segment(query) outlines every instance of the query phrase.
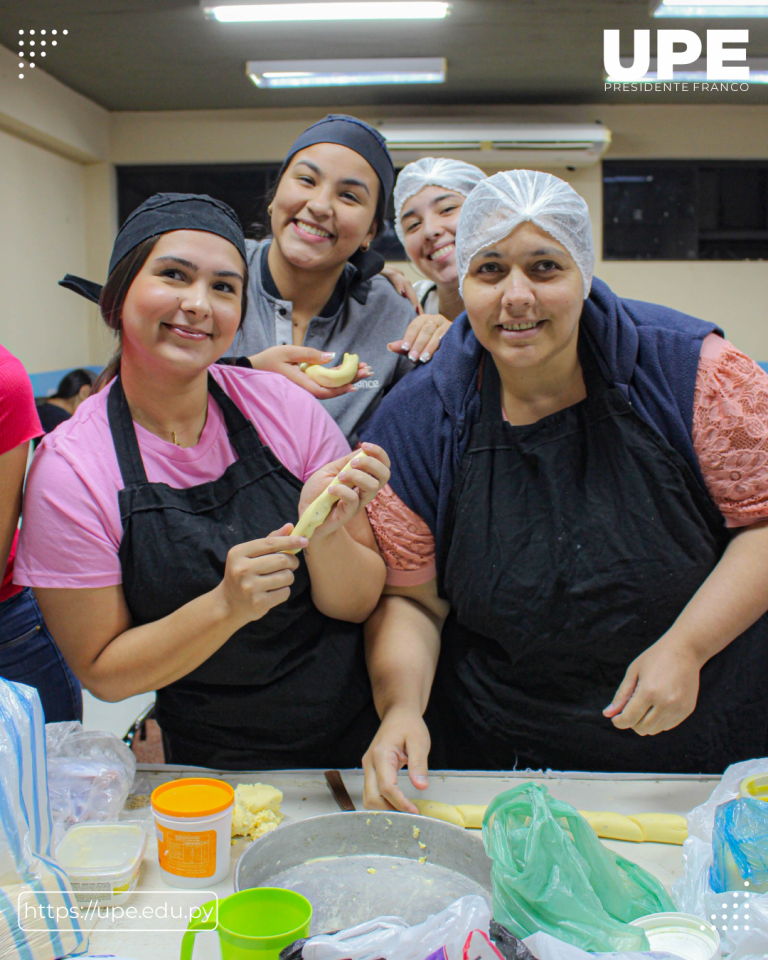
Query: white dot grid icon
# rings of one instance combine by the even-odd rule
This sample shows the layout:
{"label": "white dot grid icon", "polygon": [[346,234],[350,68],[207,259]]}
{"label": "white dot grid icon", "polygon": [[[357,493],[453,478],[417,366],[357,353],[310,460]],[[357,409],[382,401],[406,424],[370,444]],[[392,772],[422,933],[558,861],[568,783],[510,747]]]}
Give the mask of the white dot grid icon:
{"label": "white dot grid icon", "polygon": [[[740,929],[746,931],[750,929],[749,924],[750,916],[749,911],[750,907],[749,902],[753,894],[746,891],[734,891],[723,894],[724,898],[733,897],[730,905],[726,902],[722,903],[722,908],[731,912],[722,914],[722,920],[728,922],[720,924],[719,929],[724,933],[729,930],[736,931]],[[711,919],[717,927],[717,914],[711,914]],[[745,882],[745,886],[750,886],[749,882]],[[738,898],[742,898],[741,903]]]}
{"label": "white dot grid icon", "polygon": [[[25,45],[31,48],[36,45],[36,41],[32,38],[27,41],[21,39],[17,42],[20,48],[19,53],[20,61],[18,67],[20,71],[24,71],[25,67],[33,68],[37,65],[31,59],[38,54],[42,57],[46,57],[48,51],[29,49],[25,55]],[[40,28],[37,32],[40,36],[48,36],[49,30]],[[58,35],[58,29],[51,29],[49,34],[53,37]],[[36,29],[30,29],[26,32],[32,37],[36,34]],[[47,40],[39,40],[39,46],[43,47],[47,46]],[[25,34],[25,29],[19,29],[18,34],[23,38]],[[69,31],[65,29],[60,31],[63,36],[68,35]],[[51,46],[57,46],[57,40],[51,40]],[[19,79],[24,79],[25,73],[19,72]],[[30,57],[29,61],[25,62],[25,56]]]}

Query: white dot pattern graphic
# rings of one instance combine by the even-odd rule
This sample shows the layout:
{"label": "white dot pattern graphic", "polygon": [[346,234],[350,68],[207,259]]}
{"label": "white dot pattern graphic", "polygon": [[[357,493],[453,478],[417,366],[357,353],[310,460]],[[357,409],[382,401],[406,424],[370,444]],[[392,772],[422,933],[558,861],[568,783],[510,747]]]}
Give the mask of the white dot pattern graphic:
{"label": "white dot pattern graphic", "polygon": [[[20,48],[18,52],[20,59],[18,70],[23,71],[26,67],[33,68],[37,65],[31,60],[37,53],[41,57],[46,57],[48,51],[29,49],[25,52],[25,47],[34,48],[37,42],[34,39],[24,40],[25,33],[25,29],[18,29],[18,35],[23,38],[18,40],[18,45]],[[41,37],[46,36],[50,33],[52,37],[57,36],[60,31],[63,36],[68,35],[69,30],[47,29],[40,28],[36,32],[36,29],[29,29],[27,32],[31,39],[37,32]],[[39,42],[39,47],[46,47],[48,42],[42,38]],[[57,40],[52,39],[49,44],[54,47],[57,46]],[[19,72],[19,79],[24,79],[25,73]],[[31,59],[27,62],[24,61],[25,56]]]}

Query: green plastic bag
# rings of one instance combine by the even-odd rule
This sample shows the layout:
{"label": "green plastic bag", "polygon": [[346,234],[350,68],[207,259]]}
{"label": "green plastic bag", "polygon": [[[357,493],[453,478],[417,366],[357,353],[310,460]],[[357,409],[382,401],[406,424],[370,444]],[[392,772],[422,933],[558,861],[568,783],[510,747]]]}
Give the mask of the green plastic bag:
{"label": "green plastic bag", "polygon": [[603,846],[592,828],[570,804],[553,799],[546,788],[528,782],[497,796],[487,808],[483,823],[483,838],[486,851],[492,862],[493,918],[521,939],[540,930],[590,952],[642,951],[651,949],[643,930],[628,925],[630,921],[651,913],[676,909],[661,883],[640,867]]}

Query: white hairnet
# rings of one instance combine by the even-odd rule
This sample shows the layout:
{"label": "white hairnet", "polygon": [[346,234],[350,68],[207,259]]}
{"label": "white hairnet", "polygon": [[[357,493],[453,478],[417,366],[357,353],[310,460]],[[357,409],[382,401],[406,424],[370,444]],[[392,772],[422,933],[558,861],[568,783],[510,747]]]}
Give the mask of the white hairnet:
{"label": "white hairnet", "polygon": [[479,168],[466,162],[443,158],[423,158],[406,165],[398,175],[394,191],[395,227],[399,240],[404,243],[404,235],[400,220],[402,209],[406,201],[417,194],[426,186],[439,186],[467,197],[479,181],[486,179],[486,174]]}
{"label": "white hairnet", "polygon": [[513,170],[498,173],[482,181],[462,207],[456,234],[456,255],[461,293],[470,262],[476,254],[509,235],[521,222],[530,221],[549,234],[566,248],[582,274],[585,300],[589,296],[594,269],[594,251],[589,211],[586,203],[568,183],[550,174],[527,170]]}

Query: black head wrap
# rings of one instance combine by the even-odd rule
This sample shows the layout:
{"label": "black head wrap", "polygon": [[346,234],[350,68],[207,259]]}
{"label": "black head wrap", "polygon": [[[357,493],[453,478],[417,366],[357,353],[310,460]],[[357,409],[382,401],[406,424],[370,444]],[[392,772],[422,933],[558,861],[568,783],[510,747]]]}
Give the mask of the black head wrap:
{"label": "black head wrap", "polygon": [[[155,195],[147,200],[132,212],[122,225],[116,237],[109,265],[109,275],[124,257],[145,240],[166,233],[179,230],[196,230],[215,234],[231,242],[238,250],[245,261],[247,260],[242,227],[235,211],[226,204],[207,195],[165,193]],[[98,304],[101,291],[101,285],[67,274],[59,284]]]}
{"label": "black head wrap", "polygon": [[[296,153],[310,146],[321,143],[333,143],[348,147],[364,158],[375,171],[380,182],[383,200],[382,207],[386,208],[395,183],[395,168],[384,138],[376,129],[359,119],[351,116],[330,114],[305,130],[295,141],[288,152],[278,176],[279,181]],[[348,261],[358,269],[359,280],[365,280],[379,272],[384,264],[384,259],[372,249],[366,252],[359,250]]]}

